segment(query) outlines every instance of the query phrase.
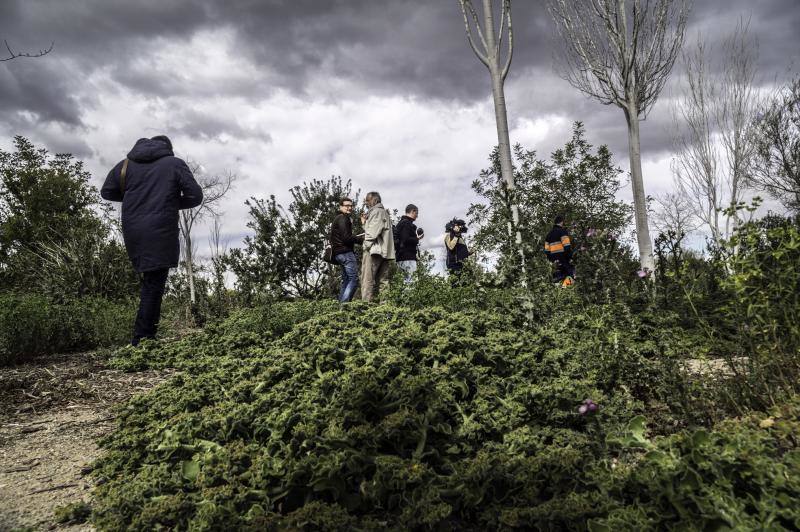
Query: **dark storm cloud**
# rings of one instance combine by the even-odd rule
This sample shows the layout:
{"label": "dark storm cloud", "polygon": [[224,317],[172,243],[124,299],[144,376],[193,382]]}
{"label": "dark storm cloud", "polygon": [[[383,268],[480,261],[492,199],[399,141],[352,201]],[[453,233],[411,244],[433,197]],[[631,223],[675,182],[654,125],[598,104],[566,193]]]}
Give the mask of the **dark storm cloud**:
{"label": "dark storm cloud", "polygon": [[[7,121],[32,121],[59,122],[73,126],[81,125],[81,111],[78,100],[79,86],[73,78],[61,75],[61,66],[54,61],[52,57],[47,56],[36,59],[20,59],[4,63],[0,67],[0,115]],[[27,111],[28,117],[22,115]]]}
{"label": "dark storm cloud", "polygon": [[[280,88],[301,96],[331,78],[343,79],[362,94],[399,95],[422,99],[457,100],[469,104],[489,97],[489,74],[468,47],[458,3],[454,0],[297,0],[271,1],[233,0],[208,2],[145,0],[135,1],[86,0],[77,3],[58,0],[5,0],[0,3],[0,36],[21,50],[36,50],[56,41],[55,50],[47,58],[20,60],[0,65],[0,115],[8,121],[10,116],[26,111],[45,121],[81,125],[81,109],[92,104],[93,93],[81,84],[94,69],[106,69],[114,80],[145,97],[236,95],[254,103]],[[608,135],[605,141],[623,148],[627,142],[620,110],[591,101],[552,74],[553,52],[558,45],[543,0],[518,0],[514,2],[515,52],[508,85],[531,85],[527,96],[509,97],[510,116],[563,115],[586,123],[589,135],[595,127]],[[788,65],[799,62],[800,3],[796,0],[696,0],[686,37],[701,36],[718,44],[741,17],[749,18],[751,31],[760,43],[759,63],[764,80],[785,76]],[[260,74],[226,83],[190,84],[152,64],[147,57],[177,42],[185,42],[202,30],[231,29],[235,35],[234,52],[254,62]],[[643,129],[643,151],[653,153],[667,149],[665,101],[661,101]],[[198,132],[208,128],[198,122]]]}

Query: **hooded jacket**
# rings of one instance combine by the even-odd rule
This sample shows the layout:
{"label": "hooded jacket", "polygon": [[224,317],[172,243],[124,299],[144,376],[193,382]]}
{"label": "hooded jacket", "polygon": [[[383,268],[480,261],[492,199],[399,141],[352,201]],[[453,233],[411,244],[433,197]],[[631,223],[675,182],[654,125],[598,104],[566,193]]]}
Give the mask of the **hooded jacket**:
{"label": "hooded jacket", "polygon": [[122,233],[128,255],[136,272],[144,272],[177,266],[179,259],[179,210],[196,207],[202,203],[203,192],[185,162],[175,156],[167,141],[143,138],[138,140],[127,156],[128,161],[124,183],[121,182],[121,172],[125,161],[120,161],[109,173],[101,189],[101,196],[106,200],[122,202]]}
{"label": "hooded jacket", "polygon": [[374,255],[377,254],[388,260],[395,260],[395,250],[391,219],[388,213],[381,203],[377,203],[368,210],[367,217],[364,227],[365,232],[363,246],[364,252]]}

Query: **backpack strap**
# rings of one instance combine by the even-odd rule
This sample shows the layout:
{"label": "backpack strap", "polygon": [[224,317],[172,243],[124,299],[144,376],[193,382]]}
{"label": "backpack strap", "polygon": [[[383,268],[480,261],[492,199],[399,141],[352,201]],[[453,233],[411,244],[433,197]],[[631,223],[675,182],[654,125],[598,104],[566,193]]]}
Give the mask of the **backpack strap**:
{"label": "backpack strap", "polygon": [[120,190],[124,195],[125,187],[125,182],[126,176],[129,160],[130,159],[126,158],[123,164],[120,174]]}

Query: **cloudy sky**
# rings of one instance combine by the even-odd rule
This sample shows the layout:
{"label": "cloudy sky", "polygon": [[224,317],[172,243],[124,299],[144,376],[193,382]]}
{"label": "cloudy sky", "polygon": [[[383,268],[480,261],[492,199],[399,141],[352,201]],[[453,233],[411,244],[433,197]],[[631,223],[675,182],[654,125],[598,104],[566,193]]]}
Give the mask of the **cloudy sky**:
{"label": "cloudy sky", "polygon": [[[8,0],[0,0],[0,36],[16,50],[33,51],[56,43],[47,57],[0,62],[0,148],[9,149],[14,135],[21,134],[53,152],[70,152],[85,162],[97,186],[140,136],[170,135],[178,156],[200,162],[207,173],[233,172],[241,177],[224,204],[223,231],[235,246],[247,232],[244,199],[274,194],[286,206],[290,187],[311,179],[339,175],[351,179],[359,189],[381,191],[387,207],[401,209],[411,201],[420,207],[419,225],[428,229],[428,248],[437,245],[445,220],[463,213],[474,198],[469,186],[485,163],[496,138],[488,72],[469,49],[457,0]],[[627,169],[627,136],[622,112],[590,100],[559,78],[554,68],[554,52],[558,46],[543,0],[514,0],[515,51],[506,90],[512,141],[545,155],[568,140],[573,120],[584,120],[590,142],[609,145],[620,167]],[[765,91],[791,77],[800,64],[800,0],[696,0],[687,33],[689,43],[700,35],[717,49],[742,17],[750,20],[750,32],[759,42],[758,83]],[[678,95],[681,78],[678,68],[641,130],[645,189],[653,196],[671,189],[670,158],[671,100]],[[198,241],[205,241],[206,228],[201,228]]]}

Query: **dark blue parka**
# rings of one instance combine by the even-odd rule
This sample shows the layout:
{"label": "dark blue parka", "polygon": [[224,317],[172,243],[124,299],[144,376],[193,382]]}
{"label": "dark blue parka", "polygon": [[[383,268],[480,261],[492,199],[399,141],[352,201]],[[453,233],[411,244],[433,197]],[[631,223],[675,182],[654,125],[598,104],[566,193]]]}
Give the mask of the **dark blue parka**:
{"label": "dark blue parka", "polygon": [[179,209],[196,208],[202,201],[202,191],[185,162],[174,155],[170,146],[162,140],[142,138],[138,140],[127,156],[128,162],[123,191],[120,185],[120,176],[124,161],[117,164],[109,173],[101,190],[101,196],[106,200],[122,202],[122,228],[125,245],[134,269],[139,273],[177,266],[179,261]]}

